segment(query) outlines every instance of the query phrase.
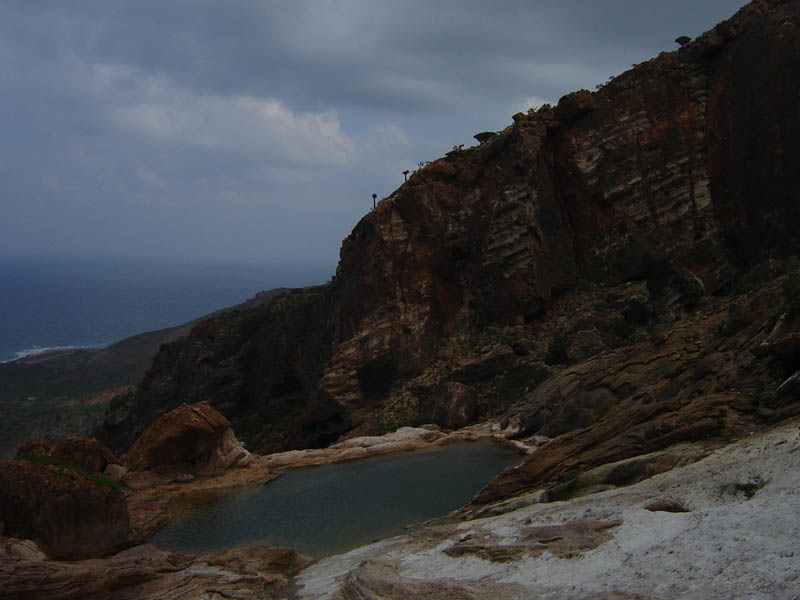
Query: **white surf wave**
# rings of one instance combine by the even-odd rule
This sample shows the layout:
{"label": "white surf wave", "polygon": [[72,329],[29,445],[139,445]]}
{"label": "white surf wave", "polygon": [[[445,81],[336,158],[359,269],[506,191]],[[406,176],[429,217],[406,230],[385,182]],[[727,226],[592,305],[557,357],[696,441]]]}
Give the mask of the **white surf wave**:
{"label": "white surf wave", "polygon": [[0,364],[3,364],[49,352],[56,351],[76,350],[85,349],[96,349],[105,347],[108,344],[99,344],[95,345],[54,346],[46,347],[35,346],[31,348],[15,352],[15,357],[4,361],[0,361]]}

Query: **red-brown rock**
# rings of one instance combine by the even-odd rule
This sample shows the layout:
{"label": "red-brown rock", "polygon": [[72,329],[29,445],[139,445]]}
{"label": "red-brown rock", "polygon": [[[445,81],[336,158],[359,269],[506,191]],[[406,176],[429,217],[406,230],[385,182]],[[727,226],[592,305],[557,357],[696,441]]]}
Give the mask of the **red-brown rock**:
{"label": "red-brown rock", "polygon": [[555,115],[558,120],[564,122],[568,122],[577,118],[593,110],[596,106],[596,101],[593,95],[587,90],[583,89],[566,95],[561,98],[558,103],[555,110]]}
{"label": "red-brown rock", "polygon": [[17,451],[16,457],[20,458],[26,455],[51,456],[54,449],[52,442],[41,440],[27,440],[21,444]]}
{"label": "red-brown rock", "polygon": [[249,454],[236,439],[227,419],[205,402],[181,406],[164,415],[147,428],[133,445],[127,455],[127,463],[130,468],[141,470],[157,468],[177,469],[198,475],[207,475],[221,471],[235,464],[247,462]]}
{"label": "red-brown rock", "polygon": [[51,455],[71,465],[79,467],[90,473],[102,473],[108,464],[115,464],[119,462],[112,452],[100,444],[96,439],[73,435],[69,435],[56,445]]}
{"label": "red-brown rock", "polygon": [[[791,254],[800,249],[798,188],[800,180],[800,121],[797,117],[800,77],[800,5],[796,2],[760,0],[676,52],[666,52],[615,77],[594,94],[583,90],[564,97],[557,108],[521,116],[487,143],[442,158],[421,169],[356,225],[342,245],[336,274],[328,285],[282,297],[263,309],[225,314],[199,323],[186,338],[164,346],[136,392],[113,402],[106,424],[108,443],[120,448],[158,416],[156,411],[211,397],[249,436],[267,430],[264,448],[321,446],[366,422],[393,403],[404,406],[404,391],[451,381],[482,387],[509,368],[463,371],[464,365],[497,345],[500,327],[523,326],[529,339],[556,329],[548,320],[555,305],[576,289],[596,290],[646,281],[647,301],[680,312],[710,293],[725,293],[749,265]],[[390,356],[395,368],[388,392],[372,402],[359,393],[357,369],[380,356]],[[418,397],[418,414],[434,415],[442,408],[443,398],[429,393]],[[594,419],[615,405],[604,385],[595,390]],[[567,412],[554,405],[568,428],[578,425]]]}
{"label": "red-brown rock", "polygon": [[96,483],[73,471],[26,460],[0,460],[0,519],[5,525],[4,535],[34,540],[49,557],[58,559],[81,558],[106,555],[129,544],[129,518],[126,503],[120,490]]}
{"label": "red-brown rock", "polygon": [[0,539],[0,581],[4,582],[0,594],[3,598],[49,600],[113,599],[118,600],[159,600],[167,598],[273,598],[278,590],[287,586],[290,578],[313,561],[287,548],[245,547],[214,555],[197,556],[161,550],[149,544],[134,547],[107,558],[73,562],[44,560],[28,542]]}

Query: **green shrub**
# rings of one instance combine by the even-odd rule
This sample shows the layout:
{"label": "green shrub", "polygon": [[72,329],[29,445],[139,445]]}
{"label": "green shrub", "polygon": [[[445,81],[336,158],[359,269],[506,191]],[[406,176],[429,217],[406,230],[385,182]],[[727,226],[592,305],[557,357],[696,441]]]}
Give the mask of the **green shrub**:
{"label": "green shrub", "polygon": [[548,347],[547,352],[544,358],[545,362],[549,365],[565,364],[569,361],[567,336],[564,329],[559,329],[555,334]]}
{"label": "green shrub", "polygon": [[32,454],[22,454],[19,459],[53,466],[74,472],[86,479],[95,483],[111,488],[116,491],[121,491],[123,486],[119,482],[103,476],[91,474],[77,466],[65,462],[55,457]]}
{"label": "green shrub", "polygon": [[372,398],[388,394],[395,379],[397,372],[396,365],[393,357],[387,353],[379,356],[364,363],[358,368],[356,373],[359,383],[360,388],[365,397]]}
{"label": "green shrub", "polygon": [[770,333],[772,332],[781,316],[787,311],[785,306],[770,314],[765,326],[766,333]]}
{"label": "green shrub", "polygon": [[726,338],[732,337],[753,323],[754,319],[752,315],[742,311],[738,307],[734,307],[727,320],[722,323],[719,328],[718,333],[721,337]]}
{"label": "green shrub", "polygon": [[549,378],[552,374],[548,368],[540,364],[522,364],[508,370],[500,377],[496,379],[496,386],[487,397],[488,407],[491,411],[496,412],[504,408],[509,404],[519,400],[527,393]]}
{"label": "green shrub", "polygon": [[786,299],[790,301],[800,295],[800,276],[796,273],[786,279],[782,284],[782,290]]}
{"label": "green shrub", "polygon": [[580,471],[576,468],[572,468],[564,473],[558,480],[559,484],[565,484],[574,481],[577,477]]}
{"label": "green shrub", "polygon": [[753,498],[757,491],[764,487],[768,481],[763,481],[760,477],[756,477],[753,481],[742,483],[737,483],[733,485],[733,489],[738,492],[743,492],[747,500]]}

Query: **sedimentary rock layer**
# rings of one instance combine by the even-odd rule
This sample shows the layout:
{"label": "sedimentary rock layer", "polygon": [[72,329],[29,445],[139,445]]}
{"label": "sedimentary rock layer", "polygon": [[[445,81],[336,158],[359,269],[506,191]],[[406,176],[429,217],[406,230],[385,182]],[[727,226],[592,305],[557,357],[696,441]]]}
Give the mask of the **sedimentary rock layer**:
{"label": "sedimentary rock layer", "polygon": [[[753,264],[796,254],[800,150],[798,107],[800,60],[800,2],[779,0],[756,0],[693,42],[635,66],[594,92],[579,91],[533,113],[514,115],[513,124],[477,147],[454,151],[419,170],[358,223],[342,245],[336,276],[324,287],[287,294],[264,307],[221,315],[198,324],[187,337],[164,346],[135,393],[114,400],[100,436],[116,451],[124,449],[159,414],[181,403],[210,399],[254,450],[263,452],[325,445],[348,433],[374,433],[382,428],[448,418],[450,397],[440,391],[451,381],[480,388],[467,415],[474,420],[494,410],[492,397],[480,387],[520,362],[530,364],[541,330],[554,331],[553,305],[578,289],[621,288],[632,281],[645,283],[643,303],[662,311],[692,311],[700,298],[727,292]],[[476,381],[453,376],[461,367],[491,351],[485,340],[500,328],[518,327],[510,363]],[[588,356],[608,343],[590,331],[575,348],[576,355]],[[578,310],[591,311],[598,295]]]}

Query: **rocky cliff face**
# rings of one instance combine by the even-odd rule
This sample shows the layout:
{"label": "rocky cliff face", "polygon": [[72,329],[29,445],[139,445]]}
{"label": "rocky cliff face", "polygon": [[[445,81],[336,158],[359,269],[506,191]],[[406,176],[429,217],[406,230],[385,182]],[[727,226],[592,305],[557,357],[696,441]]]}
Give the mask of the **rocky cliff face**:
{"label": "rocky cliff face", "polygon": [[[445,427],[495,414],[519,421],[521,434],[563,435],[628,409],[627,400],[645,405],[652,396],[678,404],[670,410],[690,424],[682,398],[704,398],[708,420],[731,404],[732,396],[709,396],[731,389],[773,390],[786,374],[787,365],[741,358],[746,369],[725,369],[765,336],[768,316],[782,309],[796,268],[800,147],[800,2],[781,0],[757,0],[691,43],[632,68],[593,93],[581,90],[531,114],[516,114],[511,126],[475,148],[454,151],[418,171],[360,221],[344,241],[336,276],[325,287],[291,292],[262,307],[225,314],[201,322],[184,338],[163,346],[136,392],[114,400],[99,437],[114,450],[124,450],[151,421],[182,402],[208,401],[230,419],[237,434],[259,452],[331,444],[336,438],[436,420]],[[714,365],[729,374],[704,383],[703,378],[673,377],[687,386],[670,397],[667,372],[640,367],[667,356],[673,372],[686,360],[717,355],[714,325],[731,344]],[[758,406],[745,415],[689,435],[731,434],[750,424]],[[597,374],[589,392],[575,372]],[[755,307],[745,294],[758,289],[764,304]],[[553,383],[570,376],[576,384],[567,391]],[[669,337],[675,327],[686,331],[683,339]],[[697,310],[707,317],[696,329]]]}

